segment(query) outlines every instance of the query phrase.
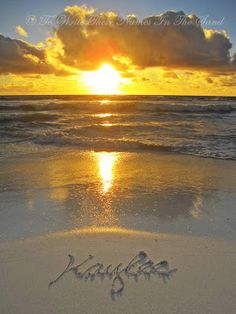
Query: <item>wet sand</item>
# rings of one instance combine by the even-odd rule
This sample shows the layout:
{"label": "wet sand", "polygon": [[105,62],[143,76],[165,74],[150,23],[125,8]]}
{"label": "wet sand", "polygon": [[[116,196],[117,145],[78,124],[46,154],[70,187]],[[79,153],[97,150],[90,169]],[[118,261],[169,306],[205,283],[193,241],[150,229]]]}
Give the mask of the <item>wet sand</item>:
{"label": "wet sand", "polygon": [[49,147],[44,149],[33,146],[26,146],[18,144],[17,151],[0,160],[1,171],[0,176],[0,238],[4,240],[25,238],[78,228],[91,227],[120,227],[144,231],[235,239],[236,231],[236,214],[235,210],[236,196],[235,190],[236,182],[236,161],[207,159],[174,154],[169,154],[113,152],[85,152],[74,149],[53,148]]}
{"label": "wet sand", "polygon": [[[0,267],[1,277],[0,310],[1,314],[56,313],[217,313],[235,313],[235,286],[236,242],[235,207],[236,165],[234,161],[217,160],[169,154],[106,152],[83,152],[72,149],[47,148],[38,150],[37,147],[19,146],[16,151],[1,159],[0,185],[1,189],[0,216]],[[68,253],[74,258],[74,265],[84,261],[90,254],[95,257],[80,269],[86,271],[89,267],[99,262],[108,267],[111,263],[114,267],[122,262],[124,268],[134,256],[140,252],[147,254],[147,258],[157,264],[164,261],[169,268],[154,271],[150,268],[137,274],[137,267],[123,272],[113,288],[114,273],[112,276],[91,273],[77,278],[73,269],[67,272],[48,289],[49,283],[53,281],[63,272],[69,261]],[[118,290],[124,284],[119,294],[111,294],[111,290]]]}

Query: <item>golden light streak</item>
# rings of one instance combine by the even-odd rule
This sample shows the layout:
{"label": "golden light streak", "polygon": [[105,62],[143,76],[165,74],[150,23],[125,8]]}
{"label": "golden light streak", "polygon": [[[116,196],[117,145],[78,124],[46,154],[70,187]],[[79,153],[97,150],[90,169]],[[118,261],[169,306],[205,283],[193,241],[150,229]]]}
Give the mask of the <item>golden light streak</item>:
{"label": "golden light streak", "polygon": [[103,113],[105,114],[101,113],[103,114],[98,114],[94,115],[95,117],[104,118],[110,117],[113,115],[110,113]]}

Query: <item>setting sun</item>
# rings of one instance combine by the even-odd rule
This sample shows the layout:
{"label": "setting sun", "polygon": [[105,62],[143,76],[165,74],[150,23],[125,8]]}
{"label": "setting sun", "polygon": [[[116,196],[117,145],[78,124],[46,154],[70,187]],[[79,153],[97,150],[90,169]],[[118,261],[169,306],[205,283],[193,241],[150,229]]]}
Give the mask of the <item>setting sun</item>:
{"label": "setting sun", "polygon": [[85,83],[87,84],[91,92],[97,94],[118,94],[120,93],[119,86],[120,82],[121,83],[122,79],[119,72],[112,67],[112,66],[108,64],[104,64],[96,71],[87,72],[83,75]]}

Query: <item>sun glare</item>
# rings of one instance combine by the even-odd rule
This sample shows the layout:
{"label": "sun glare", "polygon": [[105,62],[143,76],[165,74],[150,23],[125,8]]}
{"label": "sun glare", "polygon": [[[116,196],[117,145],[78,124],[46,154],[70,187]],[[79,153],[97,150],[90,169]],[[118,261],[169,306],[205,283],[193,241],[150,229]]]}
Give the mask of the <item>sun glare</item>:
{"label": "sun glare", "polygon": [[122,80],[122,79],[119,72],[112,67],[112,66],[108,64],[103,64],[101,68],[96,71],[93,71],[84,73],[84,80],[85,82],[88,86],[91,93],[98,94],[118,94],[120,93],[119,86]]}

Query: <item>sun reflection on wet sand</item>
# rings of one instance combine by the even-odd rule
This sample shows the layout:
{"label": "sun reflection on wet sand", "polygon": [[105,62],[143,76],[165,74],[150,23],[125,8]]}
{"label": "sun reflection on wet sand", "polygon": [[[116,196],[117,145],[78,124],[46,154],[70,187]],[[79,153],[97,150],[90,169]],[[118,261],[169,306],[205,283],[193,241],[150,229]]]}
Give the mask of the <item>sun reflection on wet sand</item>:
{"label": "sun reflection on wet sand", "polygon": [[115,172],[116,164],[119,158],[119,153],[115,152],[95,152],[95,159],[97,166],[97,175],[100,182],[99,193],[100,196],[97,200],[100,205],[92,214],[92,225],[96,227],[99,226],[109,226],[113,225],[113,226],[117,224],[117,218],[114,214],[113,207],[113,197],[111,191],[114,183],[115,177]]}
{"label": "sun reflection on wet sand", "polygon": [[102,189],[104,193],[107,193],[109,191],[113,184],[114,174],[113,172],[115,163],[116,162],[118,158],[118,154],[116,153],[110,152],[112,153],[104,152],[100,152],[102,153],[97,153],[98,163],[99,170],[99,174],[101,179],[102,185]]}

